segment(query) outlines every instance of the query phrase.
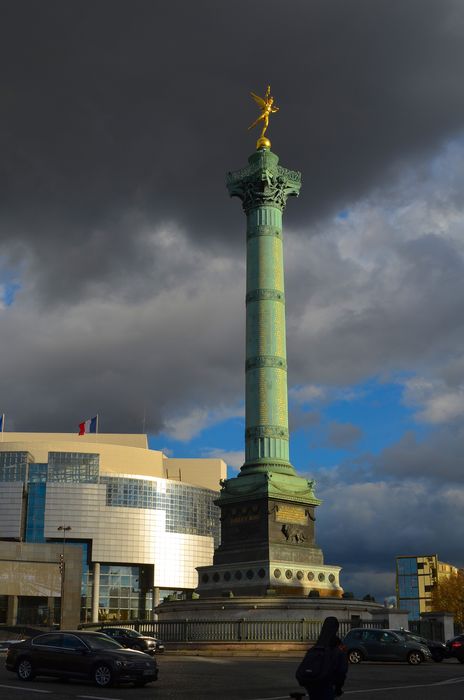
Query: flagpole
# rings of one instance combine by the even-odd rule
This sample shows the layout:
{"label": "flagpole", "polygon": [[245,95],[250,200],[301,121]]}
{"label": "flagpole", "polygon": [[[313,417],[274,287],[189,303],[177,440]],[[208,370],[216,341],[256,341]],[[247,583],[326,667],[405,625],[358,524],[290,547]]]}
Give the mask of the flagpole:
{"label": "flagpole", "polygon": [[1,439],[2,443],[4,439],[4,429],[5,419],[5,415],[3,412],[2,417],[2,424],[1,422],[2,429],[1,433],[2,437],[2,441]]}
{"label": "flagpole", "polygon": [[99,431],[99,415],[97,412],[96,419],[96,432],[98,435]]}

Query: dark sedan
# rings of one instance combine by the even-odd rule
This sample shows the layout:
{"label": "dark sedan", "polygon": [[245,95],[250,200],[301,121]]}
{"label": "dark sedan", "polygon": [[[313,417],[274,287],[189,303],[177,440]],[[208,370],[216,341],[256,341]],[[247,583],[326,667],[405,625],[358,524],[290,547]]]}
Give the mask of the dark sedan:
{"label": "dark sedan", "polygon": [[72,678],[91,679],[98,687],[106,687],[119,682],[134,682],[136,686],[143,686],[147,683],[158,680],[158,669],[156,660],[138,651],[123,648],[120,644],[101,633],[95,632],[67,631],[58,631],[39,635],[31,639],[11,646],[7,652],[6,667],[9,671],[16,672],[19,679],[23,681],[30,681],[37,675],[53,676],[65,679]]}
{"label": "dark sedan", "polygon": [[464,664],[464,633],[451,639],[446,642],[447,654],[450,658],[456,658],[460,663]]}
{"label": "dark sedan", "polygon": [[406,639],[428,647],[435,662],[440,662],[448,656],[446,645],[442,642],[434,640],[427,639],[407,630],[401,629],[395,629],[390,631],[392,631]]}
{"label": "dark sedan", "polygon": [[153,637],[143,635],[135,630],[127,628],[108,627],[101,630],[101,632],[112,638],[124,647],[140,650],[151,655],[164,652],[164,643]]}

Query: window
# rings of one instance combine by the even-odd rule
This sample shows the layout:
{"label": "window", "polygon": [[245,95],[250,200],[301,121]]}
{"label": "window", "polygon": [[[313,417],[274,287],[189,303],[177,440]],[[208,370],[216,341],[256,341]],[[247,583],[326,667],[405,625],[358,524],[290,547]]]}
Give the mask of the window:
{"label": "window", "polygon": [[171,532],[209,536],[213,536],[216,547],[219,543],[220,533],[219,508],[213,503],[217,498],[216,492],[184,484],[166,482],[161,485],[157,480],[139,479],[123,477],[102,476],[99,481],[107,487],[106,500],[107,506],[161,510],[166,511],[166,531]]}
{"label": "window", "polygon": [[78,483],[98,483],[99,479],[99,455],[92,453],[50,452],[48,466],[48,481],[53,482]]}
{"label": "window", "polygon": [[45,635],[41,635],[33,640],[32,643],[35,646],[43,646],[62,647],[62,639],[63,635],[59,634],[47,634]]}
{"label": "window", "polygon": [[62,637],[62,647],[66,649],[73,650],[78,650],[87,648],[85,644],[77,637],[74,635],[63,634]]}
{"label": "window", "polygon": [[383,632],[381,635],[380,640],[382,643],[386,643],[390,644],[391,643],[395,643],[398,639],[393,635],[387,632]]}
{"label": "window", "polygon": [[381,634],[381,632],[377,630],[365,630],[363,633],[363,637],[364,641],[379,641]]}
{"label": "window", "polygon": [[6,452],[0,452],[0,481],[20,481],[25,482],[27,479],[27,466],[32,460],[30,453],[21,451],[13,452],[8,451]]}

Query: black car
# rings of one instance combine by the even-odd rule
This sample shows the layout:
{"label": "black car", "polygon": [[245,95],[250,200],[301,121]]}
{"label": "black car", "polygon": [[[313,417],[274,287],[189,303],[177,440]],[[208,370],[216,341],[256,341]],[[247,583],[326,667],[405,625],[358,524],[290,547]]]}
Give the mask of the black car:
{"label": "black car", "polygon": [[442,642],[434,640],[429,640],[408,630],[398,629],[390,630],[408,640],[416,642],[424,646],[427,646],[431,653],[432,657],[435,662],[440,662],[448,656],[446,645]]}
{"label": "black car", "polygon": [[92,679],[97,686],[106,687],[118,682],[132,681],[137,686],[143,686],[147,683],[158,680],[158,669],[156,661],[139,651],[126,649],[116,642],[100,632],[58,631],[39,635],[29,640],[12,645],[8,650],[6,660],[6,668],[10,671],[16,672],[19,679],[23,681],[31,681],[36,675],[55,676],[63,679],[72,678]]}
{"label": "black car", "polygon": [[427,647],[414,641],[407,640],[392,631],[383,629],[354,628],[347,634],[343,640],[350,663],[357,664],[364,660],[371,661],[406,661],[410,664],[417,665],[425,661],[432,660],[431,653]]}
{"label": "black car", "polygon": [[108,627],[101,630],[101,632],[112,638],[124,647],[140,650],[151,655],[164,652],[164,643],[153,637],[145,636],[138,632],[132,629]]}
{"label": "black car", "polygon": [[457,658],[460,663],[464,664],[464,634],[461,634],[451,639],[446,642],[447,655],[451,658]]}

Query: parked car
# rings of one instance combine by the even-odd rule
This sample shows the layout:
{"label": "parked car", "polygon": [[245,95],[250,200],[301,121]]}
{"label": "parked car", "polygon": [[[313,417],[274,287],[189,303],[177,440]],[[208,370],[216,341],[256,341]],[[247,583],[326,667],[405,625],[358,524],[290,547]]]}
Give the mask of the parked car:
{"label": "parked car", "polygon": [[145,636],[138,632],[132,629],[108,627],[100,630],[105,634],[115,640],[124,647],[140,650],[151,655],[164,652],[164,645],[162,641],[153,637]]}
{"label": "parked car", "polygon": [[70,631],[59,631],[39,635],[31,639],[11,646],[7,652],[6,667],[9,671],[16,672],[19,679],[23,681],[31,681],[36,675],[54,676],[65,679],[70,678],[87,678],[93,680],[96,685],[103,688],[119,682],[133,681],[136,686],[143,686],[147,683],[158,680],[158,669],[156,660],[138,651],[123,648],[119,643],[98,632]]}
{"label": "parked car", "polygon": [[344,637],[343,644],[345,645],[350,663],[357,664],[364,660],[373,661],[406,661],[413,666],[432,659],[431,653],[427,646],[414,641],[408,640],[389,630],[380,629],[354,628]]}
{"label": "parked car", "polygon": [[429,640],[408,630],[400,629],[396,629],[390,630],[408,640],[416,642],[424,646],[428,647],[435,662],[442,662],[448,655],[445,643],[434,640]]}
{"label": "parked car", "polygon": [[451,658],[457,658],[460,663],[464,664],[464,633],[454,637],[446,642],[447,655]]}

